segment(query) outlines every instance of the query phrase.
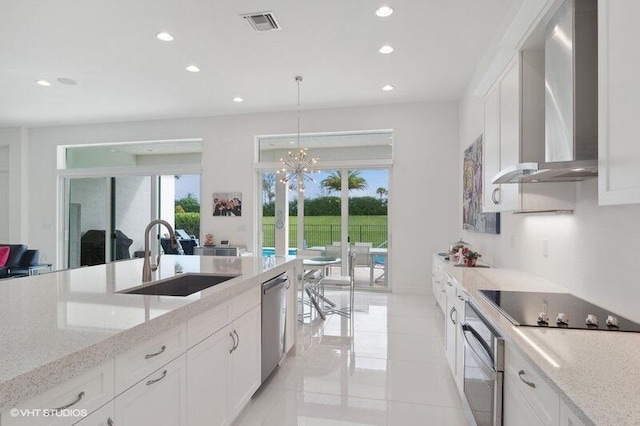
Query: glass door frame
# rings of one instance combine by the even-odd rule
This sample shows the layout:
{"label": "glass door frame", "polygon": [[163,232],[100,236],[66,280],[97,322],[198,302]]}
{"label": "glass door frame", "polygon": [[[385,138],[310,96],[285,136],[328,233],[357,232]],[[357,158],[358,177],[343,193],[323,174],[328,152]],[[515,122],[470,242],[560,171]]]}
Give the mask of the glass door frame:
{"label": "glass door frame", "polygon": [[[163,175],[202,175],[202,165],[198,164],[131,167],[105,167],[82,169],[72,169],[58,170],[58,191],[57,258],[57,265],[64,265],[64,269],[68,269],[69,255],[68,249],[69,239],[69,222],[70,180],[74,178],[103,178],[107,180],[105,195],[106,204],[105,209],[106,227],[105,232],[107,236],[112,235],[114,220],[112,216],[112,178],[139,176],[151,176],[151,213],[152,219],[159,216],[158,178]],[[105,238],[105,263],[110,263],[112,250],[111,243],[112,238]],[[151,253],[156,254],[158,249],[154,244]],[[200,189],[202,197],[202,184]]]}
{"label": "glass door frame", "polygon": [[[393,160],[382,160],[366,161],[350,161],[318,162],[317,169],[324,171],[339,171],[341,175],[341,236],[342,258],[347,260],[349,251],[348,232],[349,215],[348,204],[349,195],[348,182],[348,172],[352,171],[376,169],[388,169],[388,187],[392,189],[393,172]],[[255,245],[253,249],[255,253],[262,253],[263,237],[262,232],[263,228],[262,211],[262,174],[269,172],[274,173],[281,167],[279,163],[256,163],[254,167],[256,171],[255,192],[256,213],[254,219],[254,224],[256,231]],[[385,290],[391,291],[392,276],[391,259],[388,256],[386,272],[389,285]],[[392,242],[391,227],[388,226],[387,234],[388,238],[388,252],[392,253]],[[348,275],[348,267],[347,262],[342,262],[341,275]],[[387,213],[387,223],[390,224],[392,220],[392,209],[388,208]],[[388,192],[387,198],[389,207],[391,205],[392,191]],[[290,232],[287,228],[280,230],[276,228],[276,232]],[[300,226],[300,217],[298,217],[298,225]],[[297,211],[300,213],[300,206]],[[275,204],[278,205],[278,199]],[[288,215],[288,208],[286,214]]]}

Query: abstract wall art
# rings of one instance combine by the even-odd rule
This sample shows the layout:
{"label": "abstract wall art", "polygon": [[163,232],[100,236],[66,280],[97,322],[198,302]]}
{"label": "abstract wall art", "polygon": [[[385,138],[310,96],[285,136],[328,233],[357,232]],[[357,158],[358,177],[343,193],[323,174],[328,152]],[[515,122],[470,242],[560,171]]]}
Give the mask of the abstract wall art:
{"label": "abstract wall art", "polygon": [[500,234],[500,213],[484,213],[482,208],[484,183],[483,178],[483,140],[481,134],[464,152],[463,175],[463,229],[470,231],[494,234]]}

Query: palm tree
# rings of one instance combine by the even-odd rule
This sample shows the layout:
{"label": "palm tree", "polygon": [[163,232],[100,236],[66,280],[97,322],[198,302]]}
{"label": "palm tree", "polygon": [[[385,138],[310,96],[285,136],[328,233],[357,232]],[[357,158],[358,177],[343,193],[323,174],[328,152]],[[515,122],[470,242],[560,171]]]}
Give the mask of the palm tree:
{"label": "palm tree", "polygon": [[383,198],[383,197],[387,195],[388,195],[388,190],[382,187],[378,187],[380,188],[377,188],[376,193],[379,197],[380,199],[381,202]]}
{"label": "palm tree", "polygon": [[263,202],[270,203],[274,201],[275,195],[275,188],[276,178],[274,173],[263,173],[262,183],[263,197]]}
{"label": "palm tree", "polygon": [[[330,191],[341,191],[341,183],[342,179],[341,172],[337,171],[338,172],[333,172],[326,178],[321,181],[321,186],[325,188]],[[367,183],[365,179],[360,176],[360,172],[356,171],[348,171],[348,190],[363,190],[367,188]]]}

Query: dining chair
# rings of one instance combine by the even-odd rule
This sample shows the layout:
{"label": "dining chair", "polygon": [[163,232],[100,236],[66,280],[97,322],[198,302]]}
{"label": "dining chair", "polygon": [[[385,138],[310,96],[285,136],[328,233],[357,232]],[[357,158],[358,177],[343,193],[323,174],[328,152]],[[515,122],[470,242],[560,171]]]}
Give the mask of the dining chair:
{"label": "dining chair", "polygon": [[355,241],[354,246],[362,246],[371,248],[373,247],[373,243],[369,242],[356,242]]}
{"label": "dining chair", "polygon": [[348,287],[349,289],[347,306],[337,307],[338,303],[334,302],[334,306],[324,310],[326,314],[337,314],[348,318],[352,317],[354,306],[355,270],[355,263],[356,253],[351,252],[348,259],[348,264],[349,276],[331,276],[323,278],[320,282],[320,285],[323,290],[328,286],[343,287],[341,288]]}

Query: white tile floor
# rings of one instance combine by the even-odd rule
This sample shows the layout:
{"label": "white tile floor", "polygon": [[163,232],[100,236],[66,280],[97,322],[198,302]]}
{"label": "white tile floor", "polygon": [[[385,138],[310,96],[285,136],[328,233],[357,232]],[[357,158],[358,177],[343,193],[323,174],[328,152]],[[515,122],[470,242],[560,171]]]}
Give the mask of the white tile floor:
{"label": "white tile floor", "polygon": [[[288,356],[273,376],[258,392],[234,424],[239,426],[260,425],[286,426],[297,425],[382,425],[401,426],[424,425],[466,425],[460,398],[444,357],[442,324],[433,297],[356,292],[354,321],[335,315],[328,316],[326,321],[316,320],[300,326],[297,356]],[[338,295],[328,291],[327,296],[335,300]]]}

